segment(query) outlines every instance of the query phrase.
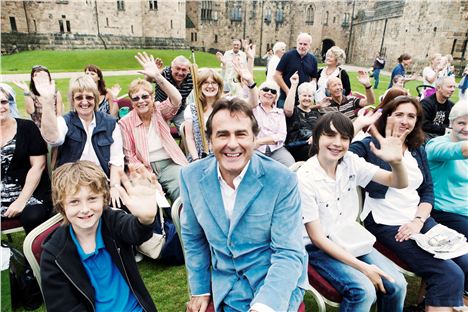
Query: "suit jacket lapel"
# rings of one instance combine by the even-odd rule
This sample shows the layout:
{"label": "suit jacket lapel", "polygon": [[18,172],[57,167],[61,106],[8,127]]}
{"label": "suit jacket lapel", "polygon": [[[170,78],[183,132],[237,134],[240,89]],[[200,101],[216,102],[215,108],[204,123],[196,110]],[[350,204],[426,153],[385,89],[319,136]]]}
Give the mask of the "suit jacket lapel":
{"label": "suit jacket lapel", "polygon": [[219,226],[224,234],[227,236],[228,231],[229,227],[229,221],[226,215],[221,193],[220,184],[218,179],[217,168],[217,163],[216,159],[212,156],[212,161],[210,161],[204,171],[203,176],[200,181],[201,185],[201,192],[210,211],[215,221]]}
{"label": "suit jacket lapel", "polygon": [[230,236],[233,230],[236,226],[248,208],[257,197],[263,187],[263,185],[260,180],[264,173],[263,168],[261,165],[259,156],[254,154],[244,177],[240,184],[237,192],[235,205],[233,210],[232,215],[228,236]]}

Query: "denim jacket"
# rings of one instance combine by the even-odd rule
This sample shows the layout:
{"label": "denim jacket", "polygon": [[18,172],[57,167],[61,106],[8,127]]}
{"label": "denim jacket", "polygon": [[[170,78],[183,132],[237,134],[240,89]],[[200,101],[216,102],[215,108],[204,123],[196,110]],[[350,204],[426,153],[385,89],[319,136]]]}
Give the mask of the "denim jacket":
{"label": "denim jacket", "polygon": [[[418,187],[417,191],[420,198],[420,203],[424,202],[433,205],[434,203],[433,183],[427,161],[426,153],[423,147],[420,147],[416,149],[408,149],[416,160],[423,176],[423,183]],[[379,143],[374,137],[367,137],[362,140],[353,142],[349,149],[352,152],[365,159],[366,161],[376,165],[383,169],[390,171],[392,170],[389,164],[376,156],[370,149],[370,142],[373,142],[376,147],[381,148]],[[385,198],[388,187],[372,181],[365,187],[365,191],[368,192],[370,197],[379,199],[380,198]]]}
{"label": "denim jacket", "polygon": [[[87,135],[82,123],[76,112],[70,112],[64,116],[64,118],[68,128],[64,143],[59,148],[59,154],[57,164],[59,166],[68,162],[74,162],[80,159],[87,140]],[[96,154],[100,164],[107,176],[110,175],[109,163],[110,159],[110,148],[113,142],[112,134],[116,125],[116,121],[113,117],[101,112],[95,112],[96,125],[91,138],[93,148]]]}

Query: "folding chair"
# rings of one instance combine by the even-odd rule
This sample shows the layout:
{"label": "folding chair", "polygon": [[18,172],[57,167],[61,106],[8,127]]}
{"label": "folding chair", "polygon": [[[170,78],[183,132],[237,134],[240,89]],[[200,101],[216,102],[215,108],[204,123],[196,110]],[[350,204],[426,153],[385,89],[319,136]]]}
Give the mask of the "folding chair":
{"label": "folding chair", "polygon": [[[174,202],[171,209],[171,214],[174,225],[175,225],[182,248],[183,248],[183,243],[181,233],[180,217],[183,211],[183,206],[181,196],[174,201]],[[212,301],[211,301],[206,311],[209,312],[215,312],[214,305]],[[303,302],[302,302],[298,310],[298,312],[305,312],[305,306]],[[188,286],[189,298],[191,295],[189,285]]]}
{"label": "folding chair", "polygon": [[41,288],[41,281],[40,268],[39,264],[42,251],[42,245],[44,241],[52,231],[56,229],[60,224],[64,217],[60,214],[56,214],[32,230],[26,237],[23,244],[23,251],[26,258],[31,267],[39,285]]}
{"label": "folding chair", "polygon": [[24,231],[24,229],[21,222],[19,215],[18,217],[11,218],[1,217],[1,234],[3,234],[7,235],[8,242],[12,242],[12,239],[11,234],[17,232]]}

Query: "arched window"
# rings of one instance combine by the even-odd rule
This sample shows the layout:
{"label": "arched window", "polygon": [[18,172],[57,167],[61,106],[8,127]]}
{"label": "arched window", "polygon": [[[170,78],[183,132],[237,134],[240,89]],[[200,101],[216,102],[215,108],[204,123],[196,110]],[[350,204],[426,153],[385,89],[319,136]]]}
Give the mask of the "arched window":
{"label": "arched window", "polygon": [[306,11],[306,24],[314,25],[314,10],[313,6],[309,6]]}

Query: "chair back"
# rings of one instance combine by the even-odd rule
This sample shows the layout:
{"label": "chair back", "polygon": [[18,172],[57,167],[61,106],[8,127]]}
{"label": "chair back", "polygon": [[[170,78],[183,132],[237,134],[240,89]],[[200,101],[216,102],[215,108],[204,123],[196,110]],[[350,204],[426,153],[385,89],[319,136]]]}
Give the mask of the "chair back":
{"label": "chair back", "polygon": [[40,268],[39,264],[41,255],[43,250],[42,245],[45,240],[53,230],[55,230],[60,224],[64,217],[60,214],[56,214],[32,230],[26,237],[23,244],[23,251],[26,258],[31,267],[40,287],[41,287],[41,283]]}
{"label": "chair back", "polygon": [[1,234],[5,234],[6,235],[17,232],[22,231],[24,231],[24,229],[21,222],[20,217],[9,218],[3,217],[1,219]]}

